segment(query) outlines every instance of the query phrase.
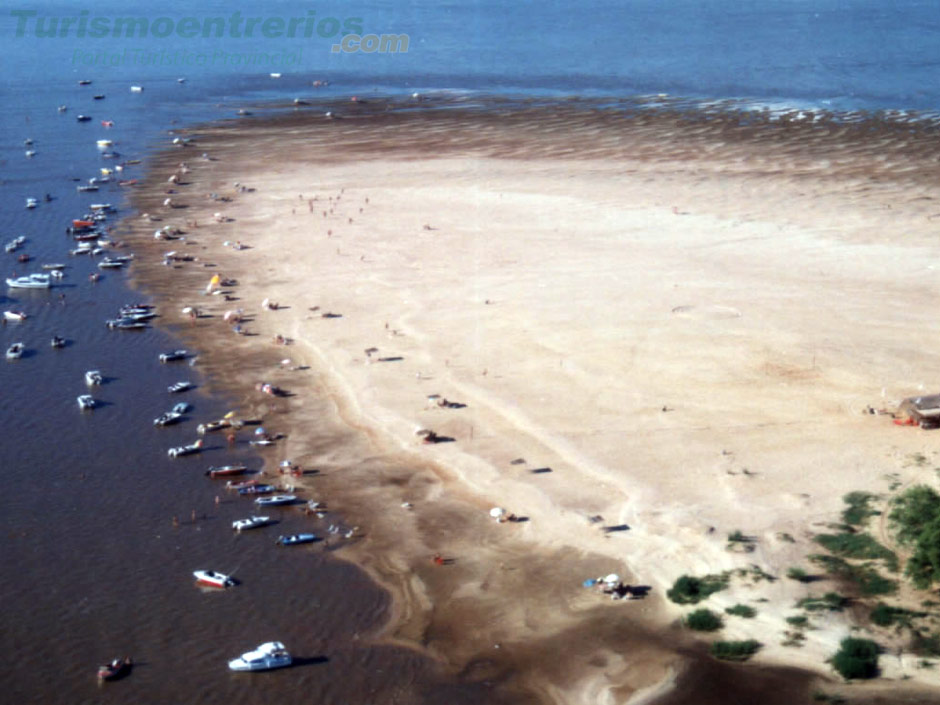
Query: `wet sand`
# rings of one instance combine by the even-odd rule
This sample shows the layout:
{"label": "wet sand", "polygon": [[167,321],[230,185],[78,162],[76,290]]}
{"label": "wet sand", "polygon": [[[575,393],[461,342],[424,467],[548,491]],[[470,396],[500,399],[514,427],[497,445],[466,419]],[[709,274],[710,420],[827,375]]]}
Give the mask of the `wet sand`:
{"label": "wet sand", "polygon": [[[240,401],[239,415],[263,417],[266,429],[287,436],[265,452],[271,469],[286,458],[318,472],[295,480],[308,497],[325,500],[359,530],[342,551],[390,590],[395,606],[382,639],[442,660],[462,682],[491,684],[513,702],[743,702],[802,702],[815,687],[838,691],[825,662],[852,626],[848,613],[819,617],[801,649],[780,645],[796,599],[834,588],[827,580],[809,587],[782,577],[815,549],[810,536],[838,518],[842,494],[855,489],[886,493],[895,476],[905,485],[918,479],[911,455],[937,456],[940,436],[903,429],[861,411],[914,394],[939,377],[940,363],[922,341],[932,322],[940,254],[935,244],[936,147],[930,131],[888,123],[768,122],[763,117],[677,110],[635,111],[562,104],[452,109],[376,102],[319,109],[193,130],[191,146],[170,149],[151,162],[149,183],[135,194],[136,217],[122,225],[137,254],[136,282],[164,303],[164,321],[196,347],[211,379]],[[754,605],[756,620],[727,619],[722,639],[756,638],[765,645],[750,665],[713,663],[677,623],[684,611],[663,598],[676,576],[750,569],[754,564],[778,581],[738,577],[705,606]],[[581,582],[613,572],[650,591],[645,599],[614,602]],[[911,656],[883,660],[884,676],[911,690],[938,681]],[[725,537],[735,529],[758,538],[754,553],[729,552]],[[204,294],[215,273],[238,281],[221,295]],[[236,335],[222,315],[243,308],[247,335]],[[155,242],[152,231],[166,225],[183,229],[183,239]],[[495,523],[490,508],[504,507],[525,521]],[[261,380],[290,391],[275,398],[255,390]],[[161,255],[172,250],[194,259],[165,267]],[[441,442],[422,443],[416,429],[432,430]],[[196,321],[177,312],[198,306]],[[166,180],[186,163],[177,185]]]}

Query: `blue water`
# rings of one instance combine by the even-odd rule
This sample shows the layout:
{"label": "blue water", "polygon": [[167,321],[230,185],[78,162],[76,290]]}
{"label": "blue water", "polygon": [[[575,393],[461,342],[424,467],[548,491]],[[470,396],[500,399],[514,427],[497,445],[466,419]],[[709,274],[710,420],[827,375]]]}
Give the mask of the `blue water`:
{"label": "blue water", "polygon": [[[263,4],[234,1],[138,3],[103,0],[94,3],[44,2],[17,35],[18,17],[0,9],[4,82],[0,86],[0,244],[22,233],[34,261],[24,266],[0,252],[3,276],[53,261],[70,264],[61,289],[31,293],[0,290],[0,309],[25,309],[30,320],[0,329],[0,348],[22,339],[32,353],[15,364],[0,360],[0,455],[7,485],[0,501],[5,530],[1,538],[4,653],[36,653],[26,662],[4,659],[0,683],[16,702],[90,702],[100,699],[88,686],[89,664],[114,655],[111,648],[155,648],[173,659],[220,664],[234,624],[248,648],[274,625],[313,657],[382,613],[386,600],[361,576],[343,574],[343,585],[360,595],[361,612],[345,623],[310,625],[294,616],[314,602],[330,613],[341,613],[343,596],[311,588],[327,568],[319,562],[293,564],[289,572],[305,587],[283,586],[281,606],[264,603],[264,561],[297,559],[246,548],[247,542],[207,540],[212,527],[171,535],[168,517],[212,506],[214,490],[198,472],[207,463],[165,460],[165,448],[192,440],[191,426],[153,432],[149,420],[169,406],[164,386],[182,376],[203,383],[198,370],[156,364],[156,353],[179,345],[158,328],[138,335],[109,332],[102,324],[121,304],[141,297],[127,289],[122,273],[109,273],[96,285],[87,281],[96,264],[87,258],[69,258],[63,228],[95,201],[123,205],[121,188],[111,184],[96,195],[76,193],[74,179],[86,180],[114,162],[102,159],[94,140],[112,138],[121,159],[140,158],[166,144],[172,127],[231,117],[244,106],[301,98],[441,91],[469,95],[622,97],[664,93],[695,101],[740,100],[743,104],[853,111],[890,109],[935,112],[940,106],[935,70],[940,59],[940,5],[912,0],[718,0],[547,2],[334,2],[306,6],[279,0]],[[253,17],[276,20],[317,15],[311,37],[234,37],[229,27],[221,37],[122,37],[37,36],[37,19],[79,17],[84,8],[90,18],[159,20]],[[261,702],[262,694],[219,676],[179,670],[154,658],[152,667],[134,673],[135,693],[162,694],[152,702]],[[331,696],[324,700],[358,702],[357,665],[373,657],[350,646],[336,653],[331,671],[353,676],[328,683],[315,668],[301,669],[278,695]],[[250,556],[244,591],[214,601],[211,611],[186,579],[169,582],[212,558],[232,565]],[[361,33],[408,35],[407,53],[334,53],[335,25],[361,28]],[[79,414],[74,396],[85,391],[82,373],[100,367],[111,380],[96,393],[107,404],[92,414]],[[428,665],[386,654],[382,658],[408,680],[428,678]],[[197,392],[192,396],[202,421],[224,413],[229,402]],[[47,193],[56,199],[27,212],[24,199]],[[47,347],[53,332],[73,342],[62,352]],[[26,158],[24,139],[33,138],[36,157]],[[141,177],[141,166],[128,166],[123,178]],[[200,636],[182,645],[177,632]],[[92,122],[76,123],[77,113],[91,114]],[[363,681],[373,691],[389,683]]]}

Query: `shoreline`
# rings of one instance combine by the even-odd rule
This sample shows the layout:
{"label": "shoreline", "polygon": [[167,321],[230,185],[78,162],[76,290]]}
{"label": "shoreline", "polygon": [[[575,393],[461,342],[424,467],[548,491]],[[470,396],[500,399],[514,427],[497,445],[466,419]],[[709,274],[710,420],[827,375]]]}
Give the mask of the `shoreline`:
{"label": "shoreline", "polygon": [[[627,272],[635,289],[657,297],[669,323],[682,320],[694,329],[676,334],[666,326],[658,332],[667,343],[718,345],[706,365],[687,357],[672,363],[709,378],[711,394],[667,397],[683,418],[675,427],[675,413],[642,383],[632,398],[616,384],[608,390],[611,345],[586,356],[557,330],[571,322],[564,300],[548,299],[546,320],[526,319],[528,309],[545,299],[517,262],[534,260],[537,272],[552,272],[560,286],[578,292],[567,264],[531,248],[550,232],[553,222],[582,228],[568,212],[588,204],[603,237],[578,230],[588,252],[572,265],[597,265],[625,221],[623,244],[645,262],[657,262],[663,243],[643,239],[644,228],[664,228],[687,248],[696,248],[699,229],[717,233],[713,243],[771,241],[782,230],[806,247],[820,247],[820,232],[836,251],[825,266],[873,242],[876,228],[861,225],[840,234],[834,225],[805,232],[816,213],[789,212],[784,227],[769,225],[766,213],[792,195],[792,182],[764,171],[764,162],[751,155],[709,161],[688,155],[717,133],[707,131],[685,146],[678,138],[663,155],[647,133],[602,160],[604,149],[612,151],[600,128],[588,119],[574,133],[605,146],[588,159],[567,145],[570,115],[549,123],[547,138],[505,119],[426,116],[385,119],[393,136],[360,139],[343,121],[331,121],[329,133],[310,116],[195,130],[195,147],[163,154],[150,166],[150,183],[135,194],[135,206],[163,219],[131,223],[139,261],[132,277],[177,312],[181,304],[203,306],[212,315],[191,326],[166,316],[175,332],[196,342],[210,379],[235,391],[250,410],[265,411],[288,431],[287,448],[275,457],[323,468],[323,496],[342,497],[341,513],[374,520],[348,554],[394,593],[397,613],[391,616],[392,637],[443,658],[465,677],[511,682],[550,702],[578,702],[578,695],[607,691],[610,698],[655,686],[682,661],[675,648],[689,649],[694,640],[669,626],[680,612],[661,597],[674,576],[654,562],[676,562],[684,571],[728,570],[742,565],[705,531],[726,508],[720,500],[701,503],[689,514],[678,502],[657,520],[645,509],[681,488],[681,478],[664,477],[664,487],[655,487],[659,464],[688,464],[700,479],[717,470],[739,472],[737,454],[743,463],[767,463],[766,474],[785,465],[775,446],[810,441],[816,457],[799,461],[804,474],[820,460],[839,461],[843,454],[826,449],[823,434],[807,430],[810,425],[737,401],[717,362],[730,353],[721,336],[759,348],[760,327],[728,330],[736,322],[750,319],[740,290],[713,301],[695,298],[714,285],[669,301],[669,290],[626,263],[598,273],[600,279]],[[761,389],[772,404],[789,404],[780,384],[805,396],[813,414],[831,414],[826,419],[838,432],[854,438],[873,431],[832,407],[851,397],[850,387],[863,377],[827,345],[809,369],[802,358],[809,354],[794,320],[774,330],[772,341],[790,352],[747,361],[748,385],[770,376]],[[630,441],[637,476],[611,473],[609,458],[623,453],[615,437],[588,444],[591,418],[553,416],[548,410],[564,406],[574,379],[613,423],[609,436],[647,425],[647,433],[679,435],[691,448],[649,451]],[[756,559],[771,564],[795,554],[771,538],[787,530],[804,531],[810,520],[838,516],[837,493],[809,507],[794,494],[783,503],[806,521],[776,516],[755,528],[770,544]],[[318,250],[297,262],[316,267],[332,285],[308,300],[276,255],[281,236],[298,248],[308,243],[298,228],[310,228]],[[648,599],[610,607],[578,587],[581,579],[616,571],[655,588]],[[216,270],[239,281],[236,305],[255,317],[246,326],[257,338],[236,337],[221,322],[221,297],[203,298],[197,294]],[[725,180],[725,190],[782,182],[783,189],[757,208],[721,191],[704,208],[685,213],[685,203],[699,204],[710,177]],[[825,183],[814,197],[825,206],[848,202],[863,191],[874,213],[879,192],[892,184]],[[458,251],[466,237],[482,237],[482,221],[461,232],[481,208],[511,235],[497,250]],[[369,228],[383,228],[369,213],[393,214],[412,244],[397,248],[356,228],[361,215]],[[561,637],[582,645],[587,655],[561,668],[531,655]],[[474,257],[481,276],[475,288],[455,287],[458,298],[430,294],[460,272],[460,257]],[[168,172],[184,156],[191,167],[178,196],[187,208],[161,208]],[[298,439],[311,412],[326,414],[330,405],[338,422],[327,435],[343,440]],[[172,270],[186,285],[161,285],[167,273],[155,256],[169,249],[183,249],[200,260]],[[586,294],[583,314],[602,342],[617,336],[616,326],[604,327],[610,312]],[[794,658],[770,644],[757,663],[792,662],[817,667],[824,640]],[[745,422],[714,428],[703,405],[714,395]],[[508,508],[532,521],[498,527],[486,517],[492,503],[515,502]],[[441,336],[436,327],[449,313],[466,323],[477,321],[477,347],[452,326]],[[250,391],[255,382],[264,380],[298,393],[273,402]],[[408,291],[420,304],[377,313],[389,291]],[[413,428],[417,422],[456,442],[416,446]],[[167,223],[187,229],[184,241],[152,242],[152,230]],[[568,386],[546,389],[544,399],[532,398],[532,381],[566,375]],[[424,404],[429,392],[468,404],[454,411]],[[369,292],[343,296],[342,281],[381,284]],[[805,385],[822,382],[843,401],[828,403]],[[608,181],[630,192],[634,205],[621,208],[619,191],[603,191]],[[748,501],[748,491],[718,480],[727,497]],[[313,133],[323,135],[302,167],[299,153]],[[513,325],[533,323],[540,335],[518,340]],[[644,524],[673,525],[679,536],[666,540]],[[286,356],[316,372],[278,369],[278,360]],[[517,345],[537,345],[543,352],[533,361],[519,355]],[[630,638],[609,626],[611,611],[631,629]],[[634,306],[634,319],[649,330],[650,309]],[[733,266],[745,283],[759,281],[728,257],[721,266]],[[428,560],[454,551],[455,565],[442,568]],[[318,219],[308,200],[316,191],[327,214]],[[802,180],[811,172],[793,155],[792,174]],[[262,298],[272,298],[286,307],[277,311],[260,311]],[[565,248],[564,237],[548,236],[566,258],[581,254]],[[556,175],[563,168],[582,176],[582,187]],[[483,658],[483,644],[500,643],[499,656]],[[563,476],[556,490],[530,484]],[[759,429],[784,429],[767,445]],[[233,200],[219,204],[204,198],[212,190]],[[294,339],[292,346],[273,346],[275,333]],[[714,453],[705,465],[694,457],[707,445]],[[626,425],[614,417],[625,404],[632,406]],[[634,369],[655,360],[633,351]],[[221,242],[243,240],[251,249],[236,251]],[[455,593],[468,603],[458,607],[441,599]],[[355,163],[365,153],[377,156],[365,169]],[[910,240],[923,248],[928,233],[914,232]],[[543,154],[525,152],[535,142],[547,142]],[[193,153],[205,150],[218,161],[201,162]],[[286,137],[311,122],[304,139]],[[682,136],[670,125],[658,128],[673,139]],[[604,515],[601,532],[586,520]],[[744,445],[724,457],[722,444]],[[594,657],[605,661],[604,673],[591,666]],[[675,368],[646,370],[654,374],[677,374]],[[491,620],[505,619],[504,638]],[[213,223],[213,212],[223,212],[227,222]],[[810,286],[825,285],[823,276],[810,277]],[[497,274],[525,279],[525,288]],[[582,489],[584,482],[598,483],[600,491]],[[892,384],[899,390],[911,382],[903,377]],[[407,406],[398,401],[406,388],[411,396]],[[238,192],[235,180],[257,190]],[[681,208],[663,201],[668,190]],[[868,451],[887,435],[879,430]],[[750,666],[751,675],[774,667]],[[325,256],[337,247],[332,266]]]}

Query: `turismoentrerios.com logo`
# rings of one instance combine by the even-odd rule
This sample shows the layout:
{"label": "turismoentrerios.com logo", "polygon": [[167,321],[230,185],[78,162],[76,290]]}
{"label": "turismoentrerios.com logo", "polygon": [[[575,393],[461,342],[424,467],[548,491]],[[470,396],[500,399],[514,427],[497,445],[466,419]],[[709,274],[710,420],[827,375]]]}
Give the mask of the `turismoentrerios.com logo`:
{"label": "turismoentrerios.com logo", "polygon": [[409,36],[405,34],[364,34],[364,20],[360,17],[318,17],[315,10],[309,10],[303,16],[245,16],[236,11],[227,16],[199,17],[157,17],[92,15],[89,10],[81,10],[75,15],[41,15],[35,10],[20,9],[9,11],[16,20],[15,38],[74,38],[103,39],[107,38],[206,39],[220,38],[239,39],[265,38],[270,39],[338,39],[331,47],[331,52],[356,53],[406,53],[409,47]]}

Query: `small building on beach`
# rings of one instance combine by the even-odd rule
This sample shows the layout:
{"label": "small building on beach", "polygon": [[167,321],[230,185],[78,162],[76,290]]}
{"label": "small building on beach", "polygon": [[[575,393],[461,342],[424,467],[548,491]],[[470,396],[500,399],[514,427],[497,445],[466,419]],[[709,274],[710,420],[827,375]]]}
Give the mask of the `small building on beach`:
{"label": "small building on beach", "polygon": [[910,397],[903,400],[899,406],[897,415],[901,418],[909,419],[912,424],[918,425],[922,428],[940,427],[940,394]]}

